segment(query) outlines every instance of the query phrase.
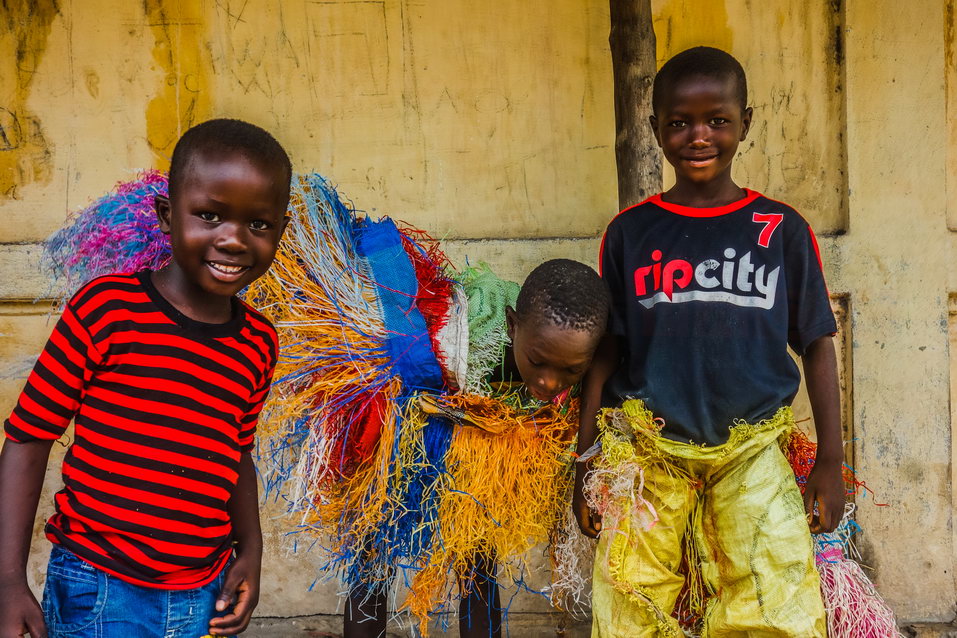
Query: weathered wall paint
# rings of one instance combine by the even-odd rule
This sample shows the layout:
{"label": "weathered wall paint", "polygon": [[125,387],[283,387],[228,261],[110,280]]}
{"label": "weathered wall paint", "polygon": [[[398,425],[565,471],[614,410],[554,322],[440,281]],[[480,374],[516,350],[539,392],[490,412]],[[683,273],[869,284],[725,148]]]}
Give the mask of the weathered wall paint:
{"label": "weathered wall paint", "polygon": [[944,7],[945,84],[947,139],[946,189],[947,199],[947,225],[949,230],[957,230],[957,2],[953,0],[945,0]]}
{"label": "weathered wall paint", "polygon": [[58,11],[56,0],[13,0],[0,5],[0,59],[7,60],[6,67],[0,77],[0,201],[18,198],[20,187],[30,184],[46,185],[51,179],[53,153],[40,121],[27,104],[36,72],[44,56],[52,22]]}
{"label": "weathered wall paint", "polygon": [[[48,181],[39,183],[15,171],[13,189],[0,199],[0,216],[5,220],[0,242],[35,242],[45,237],[61,223],[67,211],[87,203],[95,194],[105,192],[118,180],[130,177],[134,169],[152,165],[154,158],[147,145],[144,114],[150,97],[160,89],[164,76],[153,64],[151,49],[153,41],[139,3],[60,3],[51,20],[42,56],[36,55],[25,103],[35,130],[41,130],[50,154]],[[14,55],[0,55],[0,106],[14,101],[14,95],[8,93],[4,83],[18,73]],[[32,29],[30,14],[23,8],[7,22],[18,29]],[[0,150],[0,163],[11,161],[9,151]],[[0,43],[10,36],[6,29],[0,32]],[[4,272],[0,281],[8,280],[11,274]],[[26,2],[22,5],[34,7],[39,3]]]}
{"label": "weathered wall paint", "polygon": [[161,86],[146,108],[147,143],[154,154],[153,167],[167,171],[175,144],[181,134],[195,124],[210,118],[212,114],[212,94],[209,76],[211,69],[208,52],[204,45],[206,38],[206,15],[203,9],[207,4],[182,0],[144,0],[145,20],[154,37],[153,59],[163,73]]}
{"label": "weathered wall paint", "polygon": [[905,6],[889,2],[847,4],[847,121],[850,233],[840,240],[839,285],[853,294],[856,457],[859,469],[889,508],[861,507],[860,519],[866,533],[863,539],[882,590],[903,618],[954,619],[955,592],[952,493],[952,442],[949,406],[947,316],[948,283],[955,266],[945,220],[946,200],[944,188],[948,153],[946,99],[942,89],[945,72],[944,3],[926,0]]}
{"label": "weathered wall paint", "polygon": [[[951,381],[950,386],[950,437],[951,443],[957,438],[957,400],[957,385],[953,381],[957,376],[957,294],[951,292],[948,299],[948,342],[950,363],[949,368]],[[951,511],[957,511],[957,474],[954,470],[957,465],[957,452],[952,443],[950,452],[950,477],[951,483],[950,487]],[[957,530],[951,524],[952,539],[954,547],[954,555],[957,556]]]}
{"label": "weathered wall paint", "polygon": [[[344,193],[370,212],[398,217],[445,237],[577,237],[598,235],[615,201],[614,127],[607,48],[608,8],[604,3],[563,0],[488,5],[468,0],[433,3],[392,0],[353,2],[309,2],[148,0],[142,3],[90,1],[65,5],[51,15],[50,37],[33,27],[25,9],[11,9],[15,21],[32,41],[48,40],[44,56],[34,55],[30,93],[37,126],[58,148],[46,161],[59,178],[31,197],[18,175],[6,178],[19,197],[0,201],[0,214],[22,215],[24,223],[7,241],[38,241],[58,226],[66,214],[140,166],[166,167],[175,140],[190,124],[216,115],[250,119],[269,129],[287,147],[298,170],[317,170],[336,179]],[[0,58],[0,78],[14,72],[12,56]]]}

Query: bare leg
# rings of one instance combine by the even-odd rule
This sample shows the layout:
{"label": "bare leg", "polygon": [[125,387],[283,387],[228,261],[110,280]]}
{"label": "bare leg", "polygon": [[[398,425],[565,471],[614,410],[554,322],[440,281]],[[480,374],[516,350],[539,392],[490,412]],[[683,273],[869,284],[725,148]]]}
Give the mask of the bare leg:
{"label": "bare leg", "polygon": [[387,609],[386,591],[382,590],[372,591],[362,586],[351,589],[343,615],[343,638],[384,638],[386,633]]}
{"label": "bare leg", "polygon": [[463,593],[459,611],[459,620],[460,638],[501,638],[501,607],[498,587],[496,580],[496,570],[494,561],[487,556],[478,556],[467,579],[462,583]]}

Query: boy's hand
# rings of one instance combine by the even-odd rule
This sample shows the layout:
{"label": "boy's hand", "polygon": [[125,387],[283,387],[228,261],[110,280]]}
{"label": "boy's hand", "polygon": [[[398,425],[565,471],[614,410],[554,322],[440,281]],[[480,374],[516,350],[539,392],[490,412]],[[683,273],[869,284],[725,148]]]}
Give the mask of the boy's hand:
{"label": "boy's hand", "polygon": [[[804,494],[804,501],[811,533],[831,532],[836,528],[844,514],[845,488],[842,475],[843,459],[839,384],[837,374],[836,354],[832,336],[826,335],[815,340],[807,347],[802,359],[805,381],[813,415],[818,444],[815,464],[808,476]],[[813,512],[816,503],[817,513]]]}
{"label": "boy's hand", "polygon": [[[617,368],[620,360],[619,338],[609,333],[603,336],[595,353],[591,366],[582,381],[578,439],[576,450],[579,455],[586,455],[590,452],[598,434],[597,427],[598,414],[601,407],[601,395],[603,386]],[[601,516],[590,509],[584,495],[584,480],[588,470],[587,461],[575,463],[575,478],[572,505],[572,511],[582,533],[591,538],[598,538],[601,528]]]}
{"label": "boy's hand", "polygon": [[246,629],[251,619],[252,612],[258,604],[260,581],[260,561],[238,555],[227,570],[222,590],[216,604],[216,612],[229,612],[222,616],[213,618],[210,622],[210,635],[231,635],[240,633]]}
{"label": "boy's hand", "polygon": [[601,527],[601,519],[600,515],[592,511],[588,505],[584,495],[584,477],[587,470],[584,463],[581,463],[576,466],[576,473],[572,505],[572,509],[582,533],[591,538],[598,538]]}
{"label": "boy's hand", "polygon": [[222,590],[216,604],[216,612],[226,612],[224,616],[213,618],[210,622],[210,635],[233,635],[245,630],[259,599],[262,553],[262,539],[258,509],[258,487],[255,466],[248,451],[241,454],[237,482],[228,506],[236,543],[236,557],[226,572]]}
{"label": "boy's hand", "polygon": [[[816,462],[808,476],[805,488],[804,497],[805,512],[807,512],[810,531],[815,534],[834,531],[844,515],[845,495],[845,488],[842,472],[842,462]],[[815,503],[818,509],[815,514]]]}
{"label": "boy's hand", "polygon": [[53,441],[48,440],[19,443],[7,438],[0,447],[0,551],[0,638],[16,638],[29,633],[32,638],[47,638],[47,631],[41,610],[27,583],[26,568],[34,522],[46,467]]}
{"label": "boy's hand", "polygon": [[0,585],[0,638],[18,638],[28,634],[33,638],[47,638],[47,632],[42,612],[40,607],[32,593],[25,582],[11,585]]}

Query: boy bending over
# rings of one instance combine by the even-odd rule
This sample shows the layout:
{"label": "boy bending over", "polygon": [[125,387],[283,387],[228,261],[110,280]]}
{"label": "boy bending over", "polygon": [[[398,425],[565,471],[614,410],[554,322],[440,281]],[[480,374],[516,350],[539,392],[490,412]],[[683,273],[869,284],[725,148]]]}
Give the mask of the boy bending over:
{"label": "boy bending over", "polygon": [[[237,293],[268,270],[286,224],[291,166],[283,147],[263,129],[235,120],[212,120],[188,130],[174,148],[169,179],[169,198],[156,198],[160,228],[171,237],[172,261],[160,270],[102,276],[85,285],[68,303],[5,426],[6,439],[0,461],[0,635],[120,637],[144,636],[197,638],[206,634],[225,635],[243,631],[258,600],[262,548],[255,469],[250,454],[259,413],[267,395],[277,355],[277,337],[269,321],[235,297]],[[46,525],[46,537],[53,543],[41,609],[28,588],[25,571],[32,530],[49,451],[73,419],[76,433],[63,463],[64,488],[55,496],[56,511]]]}
{"label": "boy bending over", "polygon": [[[650,513],[644,521],[627,516],[606,525],[600,536],[593,586],[593,636],[681,636],[672,614],[689,569],[700,574],[709,603],[703,614],[702,636],[824,636],[826,627],[810,533],[833,530],[842,516],[844,499],[836,362],[832,336],[836,330],[815,239],[806,221],[790,207],[735,184],[730,171],[739,142],[745,141],[751,121],[744,71],[732,55],[702,46],[676,55],[664,65],[654,80],[651,126],[667,161],[675,168],[676,185],[621,213],[609,224],[602,243],[600,268],[613,296],[609,334],[584,385],[579,453],[592,446],[599,405],[618,409],[603,411],[603,443],[612,441],[613,430],[629,432],[629,448],[643,464],[643,482],[636,479],[629,498]],[[817,430],[818,456],[803,500],[778,442],[794,426],[790,406],[802,378],[787,351],[788,345],[801,357]],[[596,537],[602,525],[586,504],[582,489],[584,470],[579,466],[573,505],[582,531]]]}
{"label": "boy bending over", "polygon": [[[596,272],[587,265],[568,259],[552,259],[536,267],[521,286],[500,280],[488,270],[477,270],[464,277],[464,288],[484,333],[503,331],[508,337],[495,368],[483,379],[491,396],[506,397],[521,391],[527,412],[532,415],[544,404],[567,405],[570,390],[578,384],[591,362],[593,354],[605,332],[609,307],[608,290]],[[464,535],[475,552],[468,557],[469,567],[460,575],[459,636],[463,638],[499,638],[502,634],[502,609],[497,581],[497,563],[508,563],[515,555],[495,556],[494,528],[515,529],[517,522],[528,520],[515,514],[513,501],[494,499],[483,502],[473,488],[485,488],[467,465],[448,468],[455,491],[478,503],[487,515]],[[343,638],[384,638],[387,630],[387,587],[353,586],[343,616]],[[497,433],[488,432],[473,442],[482,449],[483,464],[493,469],[514,463],[509,452],[494,444]],[[558,476],[550,476],[557,482],[542,488],[537,501],[522,507],[537,509],[544,518],[552,514],[549,504],[555,503],[564,510],[561,483]],[[517,492],[515,481],[548,475],[535,466],[509,478],[501,470],[494,491]],[[446,501],[449,527],[466,524],[450,513],[463,510],[453,506],[456,496]],[[573,437],[571,423],[566,434]]]}

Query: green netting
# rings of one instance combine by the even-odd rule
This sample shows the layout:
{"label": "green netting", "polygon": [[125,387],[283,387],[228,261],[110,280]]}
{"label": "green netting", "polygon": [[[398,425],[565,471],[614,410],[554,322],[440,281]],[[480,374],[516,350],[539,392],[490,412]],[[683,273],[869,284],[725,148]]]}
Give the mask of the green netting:
{"label": "green netting", "polygon": [[505,308],[510,305],[514,307],[520,288],[518,284],[498,278],[491,270],[487,264],[482,263],[477,267],[468,267],[459,274],[459,279],[462,284],[468,299],[469,350],[467,360],[466,393],[489,394],[487,379],[490,373],[502,359],[507,341]]}

